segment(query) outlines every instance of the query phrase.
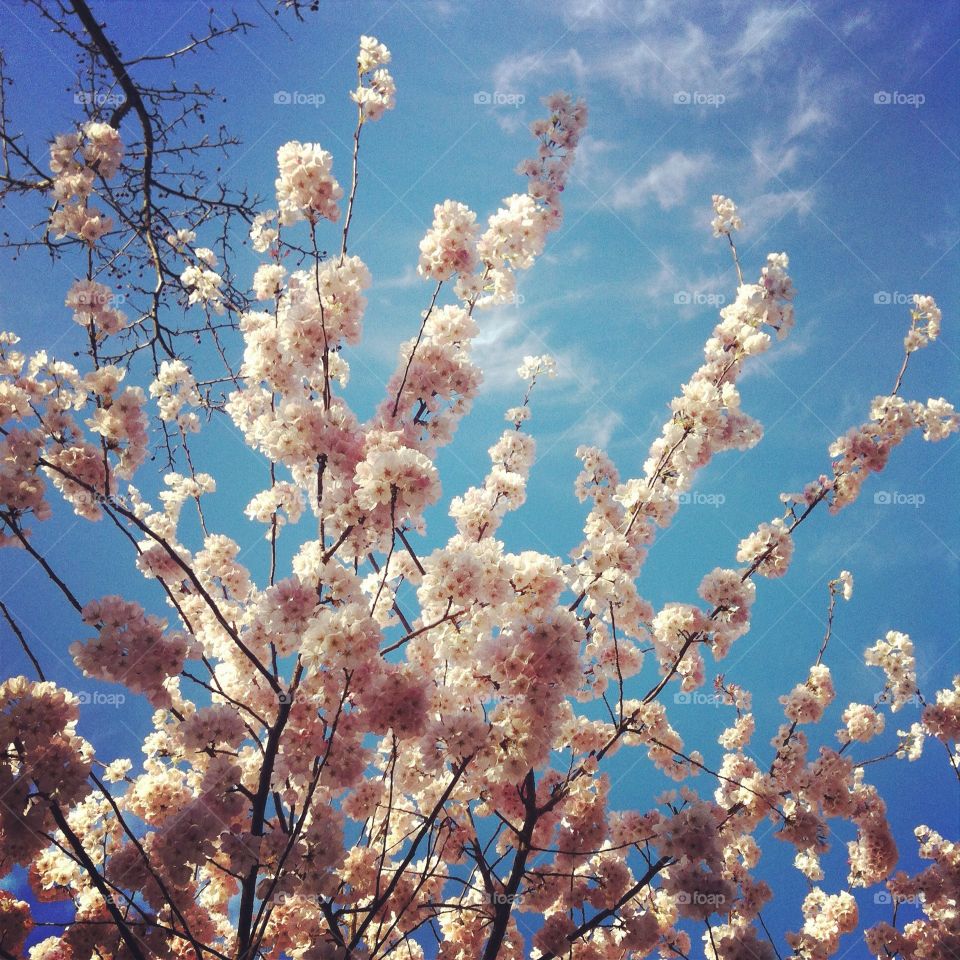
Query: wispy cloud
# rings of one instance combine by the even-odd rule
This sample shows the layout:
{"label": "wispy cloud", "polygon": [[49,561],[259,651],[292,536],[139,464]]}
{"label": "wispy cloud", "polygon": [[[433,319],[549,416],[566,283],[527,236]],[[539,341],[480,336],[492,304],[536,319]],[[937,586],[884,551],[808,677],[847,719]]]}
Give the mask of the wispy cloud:
{"label": "wispy cloud", "polygon": [[749,69],[748,57],[757,58],[770,52],[773,48],[790,41],[792,23],[798,19],[808,15],[802,3],[795,3],[788,6],[778,5],[770,5],[762,6],[750,12],[740,35],[732,50],[735,61],[733,66],[742,68],[745,64]]}
{"label": "wispy cloud", "polygon": [[556,7],[568,29],[575,30],[615,25],[628,25],[632,26],[668,15],[676,5],[672,0],[560,0]]}
{"label": "wispy cloud", "polygon": [[744,223],[743,236],[752,237],[764,233],[780,220],[792,213],[802,218],[814,208],[814,190],[786,189],[781,191],[773,191],[762,193],[751,198],[741,205],[741,215]]}
{"label": "wispy cloud", "polygon": [[751,144],[751,157],[753,164],[752,174],[761,185],[778,178],[793,170],[802,156],[801,148],[796,144],[788,146],[776,141],[765,132]]}
{"label": "wispy cloud", "polygon": [[802,102],[805,98],[801,90],[801,101],[787,122],[787,135],[791,140],[817,128],[833,122],[833,116],[826,106],[826,101],[822,96]]}
{"label": "wispy cloud", "polygon": [[624,417],[616,411],[605,407],[595,407],[589,409],[575,420],[557,439],[556,443],[568,442],[575,443],[584,443],[606,449],[620,427],[624,424]]}
{"label": "wispy cloud", "polygon": [[576,158],[573,168],[572,178],[575,182],[598,183],[604,179],[605,158],[616,150],[617,144],[610,140],[594,137],[588,133],[583,136],[577,149]]}
{"label": "wispy cloud", "polygon": [[571,47],[565,51],[549,50],[535,50],[504,59],[495,65],[492,72],[492,82],[496,92],[508,94],[521,94],[527,97],[527,103],[532,99],[527,95],[530,87],[540,78],[546,74],[571,74],[576,81],[583,82],[587,71],[587,67],[577,48]]}
{"label": "wispy cloud", "polygon": [[824,85],[821,78],[815,74],[801,74],[798,79],[796,104],[788,119],[786,127],[786,138],[792,140],[810,132],[818,130],[833,123],[835,118],[828,106],[828,101],[823,93]]}
{"label": "wispy cloud", "polygon": [[842,18],[840,24],[840,31],[843,36],[847,37],[873,26],[873,13],[867,8],[863,8]]}
{"label": "wispy cloud", "polygon": [[568,347],[555,347],[548,343],[533,325],[533,319],[537,311],[513,307],[497,307],[484,311],[478,318],[480,332],[473,345],[473,359],[484,373],[483,392],[505,393],[515,395],[518,401],[522,395],[523,385],[516,372],[526,355],[550,354],[557,361],[557,381],[566,385],[565,396],[571,398],[588,394],[595,385],[595,377],[584,362],[582,351]]}
{"label": "wispy cloud", "polygon": [[602,35],[607,42],[580,46],[588,74],[614,82],[627,96],[669,103],[679,90],[723,93],[729,100],[741,93],[753,77],[761,76],[778,63],[774,53],[791,41],[793,23],[810,15],[802,3],[782,4],[737,5],[728,16],[709,20],[703,16],[702,6],[692,0],[644,0],[640,3],[622,0],[563,0],[557,9],[567,30],[579,39]]}
{"label": "wispy cloud", "polygon": [[654,198],[664,210],[674,207],[683,202],[686,198],[689,185],[704,174],[713,164],[708,155],[689,155],[681,151],[674,151],[666,159],[650,168],[647,173],[632,181],[617,187],[612,196],[612,206],[616,209],[627,209],[641,207]]}
{"label": "wispy cloud", "polygon": [[777,368],[790,361],[807,354],[809,350],[817,345],[818,335],[818,323],[809,320],[800,324],[792,330],[788,339],[782,343],[774,342],[768,351],[745,365],[741,377],[744,380],[754,377],[779,378]]}
{"label": "wispy cloud", "polygon": [[644,299],[662,307],[662,317],[667,318],[689,318],[707,311],[716,312],[733,298],[735,282],[730,270],[715,273],[691,272],[674,264],[668,251],[660,251],[661,264],[657,272],[639,284],[639,290]]}
{"label": "wispy cloud", "polygon": [[578,50],[572,47],[564,51],[548,48],[524,52],[501,60],[493,68],[490,82],[492,89],[488,92],[491,96],[488,107],[499,126],[507,132],[513,133],[525,126],[532,116],[540,112],[540,96],[548,91],[542,89],[542,79],[546,74],[560,79],[553,82],[573,83],[578,90],[584,87],[587,68]]}
{"label": "wispy cloud", "polygon": [[410,289],[424,284],[424,278],[419,275],[415,266],[409,264],[401,274],[376,280],[376,287],[379,289]]}
{"label": "wispy cloud", "polygon": [[709,37],[699,25],[685,22],[678,32],[673,29],[632,37],[625,42],[613,43],[591,67],[617,84],[623,93],[670,103],[678,91],[694,89],[703,91],[718,92],[721,71],[712,54]]}

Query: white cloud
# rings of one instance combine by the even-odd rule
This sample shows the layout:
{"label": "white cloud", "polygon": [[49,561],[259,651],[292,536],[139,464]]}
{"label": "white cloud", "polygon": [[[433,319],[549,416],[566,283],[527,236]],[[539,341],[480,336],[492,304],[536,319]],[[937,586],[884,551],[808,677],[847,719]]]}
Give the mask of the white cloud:
{"label": "white cloud", "polygon": [[[572,245],[566,245],[558,252],[552,252],[549,246],[542,255],[542,263],[553,265],[559,265],[563,267],[589,259],[593,253],[590,246],[585,243],[576,243]],[[554,298],[559,301],[574,299],[582,295],[581,290],[577,289],[562,297]]]}
{"label": "white cloud", "polygon": [[789,118],[786,131],[788,139],[794,139],[810,130],[830,122],[832,118],[821,102],[809,102],[805,104],[799,104],[797,108]]}
{"label": "white cloud", "polygon": [[489,108],[498,124],[505,132],[513,133],[526,126],[530,118],[541,113],[540,97],[550,90],[544,90],[540,78],[546,75],[562,77],[566,71],[571,74],[576,86],[580,88],[584,86],[587,68],[579,52],[571,47],[565,53],[549,48],[509,57],[502,60],[493,67],[491,79],[492,90],[486,92],[508,98],[523,97],[516,106],[509,102],[492,102]]}
{"label": "white cloud", "polygon": [[659,314],[665,318],[674,319],[678,316],[686,318],[708,311],[715,313],[733,298],[736,283],[732,268],[716,273],[690,272],[675,266],[666,251],[660,251],[661,267],[656,273],[639,285],[640,292],[644,299],[657,306]]}
{"label": "white cloud", "polygon": [[395,276],[377,280],[375,284],[377,289],[410,289],[425,284],[424,278],[419,275],[415,266],[410,265],[405,268],[402,274]]}
{"label": "white cloud", "polygon": [[840,97],[835,84],[831,87],[832,96],[829,100],[825,94],[827,85],[819,74],[814,72],[801,72],[798,78],[796,105],[787,122],[786,135],[787,139],[794,139],[808,132],[832,124],[835,118],[828,105],[831,101],[835,104]]}
{"label": "white cloud", "polygon": [[864,8],[846,17],[841,21],[840,30],[845,37],[863,30],[873,25],[873,17],[871,12],[868,8]]}
{"label": "white cloud", "polygon": [[[737,61],[767,53],[774,47],[791,40],[790,29],[794,20],[807,15],[807,11],[798,2],[787,6],[766,6],[753,10],[749,15],[739,38],[732,51]],[[734,67],[741,65],[737,63]]]}
{"label": "white cloud", "polygon": [[595,29],[602,26],[622,26],[641,23],[669,16],[674,5],[672,0],[560,0],[559,9],[565,24],[571,30]]}
{"label": "white cloud", "polygon": [[743,235],[749,237],[764,233],[780,220],[792,212],[801,217],[813,210],[814,193],[812,189],[786,189],[781,191],[774,191],[763,193],[750,199],[739,208],[744,224]]}
{"label": "white cloud", "polygon": [[595,183],[605,178],[603,158],[616,148],[616,144],[612,141],[592,136],[588,132],[582,136],[577,148],[576,157],[572,173],[572,179],[579,182],[590,183]]}
{"label": "white cloud", "polygon": [[680,34],[673,29],[660,32],[654,31],[630,39],[625,43],[613,43],[594,66],[598,72],[613,80],[631,98],[640,96],[672,103],[676,92],[692,90],[709,93],[724,92],[719,89],[719,71],[711,54],[709,38],[700,25],[685,23]]}
{"label": "white cloud", "polygon": [[430,11],[434,18],[447,22],[454,18],[458,11],[453,0],[420,0]]}
{"label": "white cloud", "polygon": [[642,98],[672,105],[674,95],[682,91],[724,95],[728,103],[772,73],[782,71],[781,53],[795,40],[794,23],[812,16],[804,3],[744,2],[729,4],[721,16],[705,17],[699,0],[550,0],[541,4],[545,16],[559,15],[567,31],[578,36],[584,72],[591,78],[601,78],[613,83],[631,101]]}
{"label": "white cloud", "polygon": [[603,407],[595,407],[587,410],[562,434],[562,440],[572,441],[576,443],[584,443],[606,449],[609,445],[616,431],[624,422],[623,416],[614,410]]}
{"label": "white cloud", "polygon": [[712,165],[711,157],[704,155],[688,155],[680,151],[674,151],[662,162],[654,166],[645,174],[630,183],[617,186],[612,197],[612,206],[616,209],[640,208],[653,198],[664,209],[669,209],[685,201],[689,184],[703,175]]}
{"label": "white cloud", "polygon": [[801,156],[801,151],[798,145],[785,146],[783,143],[777,144],[769,137],[765,135],[757,139],[751,146],[751,154],[754,166],[754,173],[760,183],[765,183],[773,179],[777,179],[794,168]]}
{"label": "white cloud", "polygon": [[534,86],[533,81],[546,74],[556,75],[568,70],[579,83],[583,81],[587,71],[586,65],[578,50],[572,47],[565,52],[561,52],[554,49],[546,49],[508,57],[496,64],[492,72],[493,92],[508,94],[521,94],[527,98],[527,105],[536,104],[536,100],[532,96],[529,89]]}
{"label": "white cloud", "polygon": [[544,6],[552,10],[558,9],[568,27],[608,27],[616,30],[649,25],[658,21],[678,22],[682,15],[682,8],[691,6],[691,0],[547,0]]}
{"label": "white cloud", "polygon": [[767,352],[745,364],[740,379],[745,380],[751,377],[774,378],[781,379],[775,368],[786,362],[806,354],[818,341],[817,323],[808,321],[794,328],[785,342],[774,341]]}
{"label": "white cloud", "polygon": [[480,332],[473,344],[473,359],[483,372],[483,392],[507,393],[520,400],[524,387],[516,371],[526,355],[550,354],[557,362],[557,378],[549,383],[565,383],[568,388],[564,393],[566,398],[589,395],[595,384],[595,377],[589,373],[581,351],[553,347],[542,338],[531,324],[535,311],[512,307],[494,307],[478,313],[477,318]]}
{"label": "white cloud", "polygon": [[841,99],[835,81],[832,88],[834,95],[830,100],[823,93],[827,86],[818,72],[802,71],[798,76],[795,102],[781,129],[767,129],[751,144],[751,153],[754,164],[754,172],[760,185],[778,179],[783,186],[782,176],[796,168],[802,159],[810,155],[821,132],[835,123],[837,118],[830,105]]}

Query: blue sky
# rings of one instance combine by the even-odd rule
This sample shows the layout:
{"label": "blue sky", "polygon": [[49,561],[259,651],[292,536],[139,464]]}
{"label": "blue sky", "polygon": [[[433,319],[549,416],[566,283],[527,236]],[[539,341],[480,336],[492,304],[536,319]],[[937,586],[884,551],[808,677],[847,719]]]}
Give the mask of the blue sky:
{"label": "blue sky", "polygon": [[[944,313],[942,339],[913,358],[902,394],[913,398],[958,397],[958,144],[960,140],[958,5],[922,3],[602,2],[440,3],[326,3],[303,24],[281,17],[288,39],[253,3],[236,5],[259,28],[181,64],[179,78],[214,83],[225,99],[209,111],[210,123],[226,123],[244,142],[222,165],[227,177],[271,197],[276,147],[288,139],[316,140],[333,153],[335,174],[347,181],[354,108],[348,98],[358,35],[374,34],[393,51],[398,107],[364,133],[358,202],[351,245],[374,273],[363,346],[347,354],[354,370],[348,393],[362,417],[375,407],[401,341],[413,335],[430,287],[414,275],[418,245],[438,201],[457,198],[485,217],[523,184],[512,169],[532,148],[525,124],[540,114],[539,98],[561,87],[588,99],[591,118],[565,198],[565,222],[532,272],[519,276],[519,304],[482,314],[478,357],[488,377],[473,413],[439,461],[446,496],[429,517],[429,546],[453,530],[444,503],[484,475],[488,447],[502,430],[502,412],[522,395],[515,369],[524,354],[551,352],[561,375],[536,392],[531,429],[539,443],[526,506],[501,528],[508,547],[565,555],[578,543],[584,512],[572,495],[576,446],[589,442],[607,447],[625,477],[637,474],[680,383],[697,367],[719,305],[732,299],[736,281],[725,244],[710,236],[710,194],[732,195],[746,224],[738,245],[747,281],[755,279],[767,251],[788,251],[796,289],[797,329],[751,369],[742,382],[743,405],[767,427],[759,448],[719,458],[702,473],[696,488],[706,502],[687,506],[651,552],[640,589],[654,604],[694,600],[700,577],[715,566],[733,566],[738,540],[780,511],[777,497],[829,470],[828,443],[866,416],[872,396],[889,391],[900,364],[910,293],[932,293]],[[854,506],[833,517],[819,511],[798,532],[794,565],[782,581],[760,582],[752,629],[719,668],[756,693],[756,749],[765,759],[780,716],[776,698],[804,678],[822,637],[827,581],[845,567],[856,575],[855,599],[840,610],[828,655],[839,696],[821,731],[828,737],[849,700],[872,701],[883,681],[862,663],[862,650],[891,628],[910,633],[916,645],[921,690],[929,697],[958,670],[957,446],[909,439]],[[74,119],[75,64],[69,50],[29,10],[8,0],[0,8],[13,116],[37,148]],[[0,326],[66,357],[80,343],[62,301],[77,264],[0,258]],[[60,513],[35,536],[81,598],[121,591],[165,612],[109,531]],[[958,836],[957,790],[942,749],[930,742],[922,761],[868,767],[888,803],[906,869],[917,867],[912,827],[923,822]],[[0,595],[36,639],[54,678],[94,691],[65,660],[66,647],[81,634],[71,610],[20,553],[0,551]],[[242,544],[253,570],[265,572],[263,534],[236,514],[263,482],[263,467],[225,424],[213,424],[201,469],[230,475],[210,504],[213,521]],[[177,48],[207,21],[202,3],[152,3],[114,2],[93,5],[125,55]],[[90,704],[80,729],[112,756],[133,755],[149,708],[128,698],[124,705]],[[785,894],[765,915],[772,930],[797,929],[804,882],[789,866],[793,850],[776,843],[762,861],[761,876],[783,878]],[[614,806],[645,804],[664,786],[644,763],[619,758],[612,772]],[[710,742],[725,721],[712,706],[690,707],[671,714],[690,744],[707,729],[706,756],[721,754]],[[845,834],[840,831],[822,887],[834,893],[845,881]],[[0,631],[5,674],[27,670],[11,635]],[[870,891],[858,895],[863,922],[889,917]],[[881,748],[918,715],[909,708],[889,718]],[[2,225],[13,233],[40,219],[19,208]],[[848,938],[850,957],[864,949]],[[704,777],[691,785],[713,792]]]}

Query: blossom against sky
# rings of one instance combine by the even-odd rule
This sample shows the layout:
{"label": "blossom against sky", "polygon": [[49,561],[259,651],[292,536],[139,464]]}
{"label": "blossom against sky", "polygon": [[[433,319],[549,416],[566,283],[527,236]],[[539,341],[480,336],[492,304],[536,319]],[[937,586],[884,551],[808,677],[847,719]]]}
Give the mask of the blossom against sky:
{"label": "blossom against sky", "polygon": [[[278,30],[253,3],[237,5],[259,28],[184,66],[184,79],[213,82],[226,98],[207,122],[226,125],[244,140],[221,170],[272,201],[277,147],[291,139],[320,142],[344,181],[350,162],[354,58],[359,34],[375,34],[391,48],[397,107],[369,132],[361,154],[361,193],[351,242],[373,273],[362,349],[353,352],[350,397],[362,415],[375,409],[401,341],[412,336],[432,285],[415,271],[436,204],[451,198],[486,216],[521,183],[513,168],[528,152],[527,123],[541,112],[540,97],[562,87],[588,100],[590,120],[565,197],[565,221],[533,272],[521,276],[514,304],[484,315],[479,362],[487,375],[480,401],[439,461],[445,492],[429,523],[437,541],[453,528],[445,504],[482,475],[505,410],[523,397],[516,370],[526,355],[553,354],[559,375],[539,387],[531,432],[539,441],[525,508],[505,521],[502,536],[514,550],[528,546],[564,557],[578,542],[583,514],[572,493],[578,444],[603,445],[627,475],[641,465],[678,386],[701,363],[703,342],[737,286],[726,242],[711,236],[712,193],[734,197],[743,221],[739,252],[747,281],[755,280],[769,252],[787,251],[795,287],[796,328],[743,378],[743,407],[765,424],[765,439],[753,452],[726,454],[711,465],[644,570],[644,594],[655,604],[693,600],[704,573],[733,563],[739,540],[780,512],[779,493],[798,489],[829,468],[828,444],[865,417],[872,397],[888,391],[898,370],[912,293],[935,295],[944,315],[942,338],[918,357],[905,382],[906,397],[956,397],[958,294],[958,18],[956,5],[798,3],[614,3],[329,3],[302,25],[281,17]],[[775,732],[780,696],[805,680],[823,634],[827,582],[848,567],[858,580],[854,597],[838,614],[829,660],[838,689],[837,718],[849,700],[873,703],[883,677],[863,663],[863,650],[894,629],[911,635],[922,690],[943,688],[958,667],[957,446],[929,447],[911,438],[855,506],[836,517],[821,516],[798,534],[795,561],[786,577],[759,585],[752,630],[723,665],[728,677],[769,697],[754,696],[758,722]],[[75,66],[60,40],[18,3],[0,8],[13,114],[42,141],[71,126]],[[69,349],[75,329],[63,302],[74,268],[29,255],[0,263],[0,329],[16,328],[27,348]],[[920,762],[878,766],[872,774],[905,832],[923,820],[955,837],[958,810],[942,803],[950,772],[930,748]],[[202,3],[156,4],[147,23],[137,2],[113,2],[97,8],[125,53],[180,46],[206,13]],[[3,594],[24,622],[44,625],[43,643],[62,656],[78,629],[41,574],[2,552]],[[95,537],[106,559],[108,537],[65,514],[57,527],[38,534],[53,559],[68,567],[87,597],[101,595],[107,567],[113,591],[147,595],[136,573],[107,561],[95,568],[73,568],[79,548]],[[110,729],[120,756],[132,753],[146,704],[93,702],[83,718],[92,739]],[[214,514],[227,525],[261,483],[244,475],[255,461],[233,433],[219,426],[218,466],[238,475],[241,490],[223,493]],[[715,726],[715,704],[693,702],[675,721],[693,739],[699,725]],[[613,806],[646,792],[626,764],[617,771]],[[239,526],[230,530],[263,570],[262,529]],[[51,673],[79,689],[74,667],[63,661]],[[797,923],[786,902],[773,915],[779,929]],[[844,842],[824,862],[843,876]],[[908,704],[888,725],[917,719]],[[20,657],[4,634],[3,659]],[[914,849],[905,841],[900,854],[915,866]],[[864,923],[881,908],[861,903]]]}

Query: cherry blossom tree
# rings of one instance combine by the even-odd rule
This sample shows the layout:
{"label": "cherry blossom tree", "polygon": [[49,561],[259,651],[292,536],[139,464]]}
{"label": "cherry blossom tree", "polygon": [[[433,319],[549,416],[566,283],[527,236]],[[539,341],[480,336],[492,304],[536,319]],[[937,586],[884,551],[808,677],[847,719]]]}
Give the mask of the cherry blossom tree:
{"label": "cherry blossom tree", "polygon": [[[12,83],[0,54],[0,200],[14,211],[18,200],[42,197],[49,214],[39,237],[24,223],[35,208],[26,206],[16,234],[4,233],[0,245],[20,257],[41,248],[54,262],[71,255],[90,259],[95,273],[111,280],[132,316],[131,322],[109,332],[114,335],[102,360],[123,364],[140,351],[151,355],[154,364],[175,357],[201,335],[217,344],[226,331],[236,326],[234,314],[221,310],[200,320],[182,310],[166,310],[171,303],[186,305],[190,294],[181,279],[180,250],[164,240],[166,233],[207,228],[210,248],[191,251],[197,263],[219,262],[219,280],[238,309],[249,307],[246,291],[233,282],[231,264],[236,221],[250,223],[259,200],[212,173],[212,159],[227,157],[239,141],[223,124],[210,131],[205,117],[218,100],[214,87],[178,83],[177,69],[182,60],[213,49],[227,38],[243,35],[251,26],[248,21],[211,14],[206,29],[193,35],[185,45],[166,52],[124,56],[85,0],[27,0],[41,25],[64,38],[73,52],[81,80],[72,96],[85,118],[79,129],[63,135],[47,159],[35,156],[7,105],[7,89]],[[119,150],[115,132],[126,122],[126,150]]]}
{"label": "cherry blossom tree", "polygon": [[[215,230],[228,248],[236,214],[227,192],[177,213],[166,204],[178,191],[149,170],[149,132],[163,95],[57,135],[45,160],[20,152],[34,179],[4,182],[55,197],[48,221],[78,277],[63,297],[87,344],[78,363],[19,351],[15,332],[0,333],[0,543],[41,568],[78,617],[70,654],[84,675],[146,699],[155,711],[139,757],[100,762],[96,745],[78,735],[79,697],[51,681],[14,614],[0,610],[34,670],[0,684],[0,868],[29,874],[30,899],[0,891],[0,957],[39,960],[154,958],[313,960],[436,957],[463,960],[705,956],[713,960],[831,957],[860,927],[855,892],[869,887],[922,903],[920,919],[876,925],[862,933],[876,957],[939,958],[960,953],[960,848],[924,825],[916,827],[923,872],[897,873],[898,846],[869,765],[908,762],[929,742],[959,777],[960,687],[920,692],[912,638],[894,630],[863,651],[885,690],[878,704],[849,703],[837,732],[817,727],[839,690],[829,671],[832,625],[855,586],[846,569],[828,583],[826,630],[805,682],[776,689],[784,715],[778,730],[757,730],[751,692],[714,668],[749,630],[757,580],[786,573],[798,528],[848,508],[911,432],[934,444],[960,430],[960,419],[947,399],[904,399],[909,362],[939,336],[941,313],[932,297],[918,294],[904,319],[904,362],[858,424],[836,440],[804,490],[783,495],[771,518],[730,548],[730,566],[704,571],[697,604],[670,601],[657,610],[640,592],[643,561],[713,457],[757,444],[763,428],[741,405],[740,375],[793,328],[795,295],[785,252],[742,264],[734,237],[743,224],[731,198],[714,196],[713,236],[731,250],[733,300],[721,310],[698,367],[680,389],[644,463],[616,465],[600,448],[582,446],[575,498],[586,505],[582,539],[566,559],[531,550],[512,552],[496,535],[507,513],[522,507],[537,445],[529,427],[536,392],[556,371],[550,356],[526,357],[484,480],[447,501],[457,531],[444,543],[429,542],[423,515],[442,499],[437,457],[470,409],[483,377],[470,355],[484,311],[514,297],[517,273],[532,268],[561,221],[564,190],[588,116],[585,104],[562,92],[548,96],[532,131],[537,148],[517,171],[527,184],[485,219],[452,198],[438,204],[418,255],[427,300],[373,414],[362,422],[342,396],[361,337],[371,271],[351,243],[352,212],[361,199],[358,154],[396,99],[387,47],[364,35],[358,48],[353,157],[335,158],[317,142],[280,145],[274,208],[251,216],[250,242],[263,259],[247,289],[200,237]],[[168,606],[164,618],[119,595],[81,596],[34,542],[60,500],[80,518],[114,527],[119,548]],[[214,417],[230,422],[263,463],[264,488],[245,507],[270,544],[270,574],[260,583],[239,560],[239,544],[207,521],[203,501],[232,478],[203,471],[204,435]],[[769,931],[762,910],[776,895],[759,867],[766,845],[786,842],[810,888],[791,931]],[[670,706],[707,688],[729,714],[718,768],[671,725]],[[120,297],[140,282],[115,272],[121,228],[137,238],[159,284],[145,309],[128,314]],[[645,766],[632,809],[610,808],[610,763],[629,753]],[[210,341],[228,376],[199,369],[176,346],[184,329]],[[130,96],[129,74],[93,17],[80,19],[104,64]],[[846,876],[824,870],[830,824],[851,824]],[[153,504],[135,486],[157,447],[168,452],[162,492]],[[70,903],[71,917],[37,940],[39,904]],[[892,716],[919,697],[923,719],[900,732]],[[115,227],[103,209],[125,216],[132,204],[140,218]],[[236,317],[238,332],[218,333],[221,316]],[[141,126],[124,136],[130,109]]]}

